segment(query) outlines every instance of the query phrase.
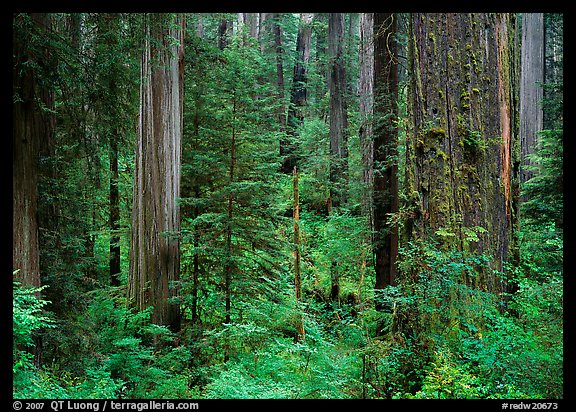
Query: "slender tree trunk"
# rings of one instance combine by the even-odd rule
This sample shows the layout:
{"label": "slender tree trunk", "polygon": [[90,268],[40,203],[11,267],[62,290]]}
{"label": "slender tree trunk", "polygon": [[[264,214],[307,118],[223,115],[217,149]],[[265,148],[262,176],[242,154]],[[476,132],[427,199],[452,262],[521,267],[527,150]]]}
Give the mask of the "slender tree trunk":
{"label": "slender tree trunk", "polygon": [[[293,233],[294,241],[294,271],[295,293],[297,305],[301,300],[302,290],[301,279],[300,256],[300,229],[299,206],[299,192],[298,171],[295,165],[293,171],[293,207],[294,235]],[[299,313],[297,323],[297,341],[302,343],[305,339],[305,333],[301,313]]]}
{"label": "slender tree trunk", "polygon": [[118,144],[117,135],[110,136],[110,175],[109,194],[110,222],[110,255],[109,259],[110,281],[112,286],[116,286],[120,285],[119,275],[121,271],[120,240],[119,232],[120,224],[120,214],[119,193],[118,180],[119,176],[118,171]]}
{"label": "slender tree trunk", "polygon": [[533,176],[533,172],[526,169],[531,165],[529,158],[530,154],[534,153],[537,143],[537,132],[543,129],[543,111],[542,107],[544,74],[544,18],[543,13],[523,13],[522,18],[521,70],[520,99],[520,139],[521,151],[520,184],[524,183]]}
{"label": "slender tree trunk", "polygon": [[[390,214],[398,212],[398,172],[397,159],[398,131],[397,127],[398,109],[398,63],[396,34],[397,20],[396,15],[391,13],[374,13],[374,80],[375,98],[374,109],[375,115],[374,138],[374,188],[373,192],[374,212],[374,246],[376,279],[375,284],[375,291],[381,290],[390,285],[395,285],[397,272],[396,263],[398,252],[398,226],[390,224]],[[380,309],[384,308],[377,304]]]}
{"label": "slender tree trunk", "polygon": [[[200,231],[198,227],[194,227],[193,244],[194,249],[193,262],[193,276],[191,318],[192,324],[196,324],[199,320],[198,307],[199,277],[200,273],[200,258],[199,254],[200,240]],[[200,195],[200,188],[197,183],[194,187],[195,198],[198,199]],[[200,214],[199,206],[195,205],[193,217],[195,220]]]}
{"label": "slender tree trunk", "polygon": [[[138,311],[153,306],[152,322],[162,325],[167,325],[176,331],[180,329],[180,314],[179,305],[169,301],[179,295],[172,282],[178,281],[180,260],[179,247],[180,213],[177,201],[180,195],[180,171],[182,120],[184,29],[184,17],[178,16],[175,21],[160,15],[144,15],[145,41],[142,62],[142,80],[140,92],[140,110],[137,145],[136,149],[129,282],[129,296]],[[180,45],[174,45],[172,39],[178,39]]]}
{"label": "slender tree trunk", "polygon": [[[224,286],[225,308],[225,323],[230,325],[231,319],[232,280],[235,269],[233,261],[233,244],[232,239],[233,235],[234,203],[234,196],[232,186],[235,180],[236,152],[236,107],[237,103],[236,94],[234,90],[232,113],[232,123],[230,145],[230,157],[228,173],[230,190],[228,194],[227,203],[226,245],[224,271]],[[225,344],[224,353],[224,362],[229,361],[229,348]]]}
{"label": "slender tree trunk", "polygon": [[[232,246],[233,220],[234,216],[233,214],[234,196],[232,192],[232,188],[230,188],[230,192],[228,195],[228,213],[226,251],[225,280],[225,322],[229,324],[231,321],[231,289],[232,273],[234,269],[232,262],[232,257],[233,253]],[[235,178],[236,148],[236,128],[235,124],[236,116],[236,96],[233,96],[233,102],[232,125],[230,147],[229,178],[229,185],[233,185]]]}

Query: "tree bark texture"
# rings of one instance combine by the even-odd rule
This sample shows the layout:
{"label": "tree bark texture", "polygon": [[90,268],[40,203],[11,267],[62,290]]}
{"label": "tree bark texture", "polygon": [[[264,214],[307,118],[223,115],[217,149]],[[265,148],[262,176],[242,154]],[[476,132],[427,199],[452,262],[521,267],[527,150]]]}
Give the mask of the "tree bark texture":
{"label": "tree bark texture", "polygon": [[348,178],[348,122],[346,96],[346,79],[344,45],[344,15],[340,13],[329,13],[328,20],[328,52],[330,61],[329,76],[330,110],[330,125],[329,129],[330,143],[330,181],[331,185],[330,196],[332,208],[337,208],[346,202],[346,197]]}
{"label": "tree bark texture", "polygon": [[376,274],[375,289],[382,289],[389,285],[394,285],[397,272],[396,263],[398,252],[398,226],[390,224],[390,213],[398,212],[398,171],[397,158],[398,130],[397,126],[398,108],[398,63],[396,34],[397,20],[393,13],[374,13],[374,77],[375,99],[374,110],[375,114],[374,129],[374,182],[373,191],[374,213],[374,240],[375,268]]}
{"label": "tree bark texture", "polygon": [[544,13],[523,13],[522,18],[521,70],[520,89],[520,144],[521,150],[520,183],[524,183],[533,176],[533,172],[526,169],[531,163],[527,156],[533,153],[537,143],[537,132],[543,129],[543,111],[542,106],[544,74]]}
{"label": "tree bark texture", "polygon": [[[171,283],[179,280],[179,245],[180,213],[177,201],[180,195],[180,175],[182,124],[184,29],[184,18],[179,16],[174,20],[166,15],[145,15],[145,44],[142,60],[142,79],[140,91],[140,107],[137,145],[136,149],[129,282],[129,296],[138,310],[153,306],[152,321],[157,324],[170,326],[173,330],[178,330],[180,323],[179,305],[168,301],[177,296],[177,290]],[[174,46],[172,39],[177,39],[180,43]]]}
{"label": "tree bark texture", "polygon": [[360,34],[359,59],[360,63],[359,92],[358,91],[361,125],[359,131],[359,136],[362,159],[362,171],[364,187],[362,199],[363,203],[362,206],[363,214],[369,216],[369,227],[372,232],[373,226],[373,215],[372,194],[373,172],[374,149],[373,134],[373,118],[374,97],[373,93],[374,85],[374,42],[373,38],[374,24],[374,13],[361,13],[359,26]]}
{"label": "tree bark texture", "polygon": [[[344,45],[344,17],[342,13],[329,13],[328,20],[328,53],[330,61],[329,70],[330,116],[329,134],[330,138],[330,191],[328,201],[328,212],[331,216],[333,211],[346,203],[347,196],[348,174],[348,123],[346,97],[346,79]],[[336,261],[331,263],[331,291],[330,296],[333,301],[338,300],[340,291],[340,270]]]}
{"label": "tree bark texture", "polygon": [[[411,51],[413,63],[410,100],[414,131],[409,141],[415,164],[409,193],[417,193],[419,200],[419,217],[415,228],[417,236],[424,238],[441,230],[453,236],[442,237],[444,242],[460,249],[492,255],[496,269],[501,269],[508,256],[512,229],[511,211],[512,199],[511,191],[513,144],[517,136],[514,119],[516,115],[512,90],[514,75],[512,44],[514,29],[514,16],[509,14],[465,13],[415,14],[411,23]],[[501,291],[504,284],[495,276],[482,275],[473,280],[477,287],[495,292]],[[478,234],[478,241],[471,241],[467,233],[480,226],[487,232]]]}
{"label": "tree bark texture", "polygon": [[14,53],[13,90],[15,101],[13,108],[13,259],[13,270],[19,270],[15,278],[25,285],[38,287],[41,283],[40,268],[38,201],[39,155],[45,145],[53,140],[54,122],[50,110],[54,109],[54,94],[39,82],[39,75],[33,64],[41,66],[46,64],[46,49],[43,45],[37,48],[32,47],[32,37],[41,35],[38,31],[49,30],[52,23],[48,14],[31,14],[30,16],[16,17],[30,19],[31,31],[15,30],[13,39]]}

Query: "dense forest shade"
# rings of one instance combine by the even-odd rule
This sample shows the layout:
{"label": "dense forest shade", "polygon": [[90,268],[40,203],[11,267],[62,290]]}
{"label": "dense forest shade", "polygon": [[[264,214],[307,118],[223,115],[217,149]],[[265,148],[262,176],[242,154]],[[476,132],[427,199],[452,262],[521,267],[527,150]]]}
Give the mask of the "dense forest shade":
{"label": "dense forest shade", "polygon": [[562,399],[563,387],[563,15],[555,13],[224,13],[15,13],[13,17],[13,396],[19,398],[295,398],[410,399],[415,398]]}

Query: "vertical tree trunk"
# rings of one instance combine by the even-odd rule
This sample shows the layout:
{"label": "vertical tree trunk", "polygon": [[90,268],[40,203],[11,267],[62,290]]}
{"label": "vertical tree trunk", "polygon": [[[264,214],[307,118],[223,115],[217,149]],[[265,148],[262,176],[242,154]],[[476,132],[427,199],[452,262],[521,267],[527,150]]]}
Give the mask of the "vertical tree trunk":
{"label": "vertical tree trunk", "polygon": [[[329,88],[330,98],[330,190],[328,202],[328,211],[330,216],[336,210],[347,202],[348,170],[348,123],[346,97],[346,80],[344,46],[344,18],[342,13],[329,13],[328,20],[328,52],[330,60]],[[333,261],[331,268],[331,277],[332,283],[330,296],[332,300],[338,300],[340,287],[339,282],[340,275],[337,263]]]}
{"label": "vertical tree trunk", "polygon": [[230,192],[228,195],[228,217],[226,235],[226,264],[224,265],[225,271],[224,275],[225,279],[225,321],[228,325],[231,321],[231,284],[234,267],[232,263],[232,257],[233,253],[232,246],[233,222],[234,217],[233,212],[234,196],[231,187],[235,180],[236,146],[236,95],[233,95],[232,124],[230,146],[229,178]]}
{"label": "vertical tree trunk", "polygon": [[228,43],[229,38],[233,28],[233,23],[226,19],[222,19],[219,24],[218,31],[218,48],[221,50],[225,49]]}
{"label": "vertical tree trunk", "polygon": [[259,21],[258,34],[257,38],[260,45],[260,51],[264,53],[265,47],[265,40],[264,40],[267,36],[267,31],[269,30],[267,21],[270,17],[271,13],[259,13],[258,19]]}
{"label": "vertical tree trunk", "polygon": [[118,232],[120,227],[120,206],[119,202],[118,171],[118,138],[116,134],[110,137],[110,173],[109,196],[109,205],[110,211],[109,215],[110,233],[110,245],[109,249],[110,254],[109,259],[110,280],[111,286],[116,286],[120,285],[119,275],[121,271],[120,241],[120,237]]}
{"label": "vertical tree trunk", "polygon": [[294,67],[294,71],[290,104],[288,111],[288,120],[287,118],[288,131],[287,138],[281,142],[280,153],[284,158],[282,165],[282,171],[285,173],[291,173],[298,160],[296,153],[297,147],[295,141],[297,134],[297,128],[302,124],[304,117],[303,109],[307,101],[307,68],[310,55],[310,46],[312,29],[311,25],[313,17],[312,13],[302,13],[300,16],[300,22],[297,36],[296,51],[296,61]]}
{"label": "vertical tree trunk", "polygon": [[[284,83],[283,64],[283,55],[284,53],[282,43],[282,28],[279,22],[280,18],[280,14],[272,14],[271,19],[273,25],[272,28],[274,38],[274,42],[276,54],[276,70],[277,74],[278,96],[279,101],[281,102],[278,115],[278,119],[280,126],[280,130],[285,133],[286,129],[286,114],[284,100],[285,87]],[[282,152],[282,141],[280,144],[280,149]]]}
{"label": "vertical tree trunk", "polygon": [[375,115],[374,138],[374,188],[373,192],[374,212],[374,246],[376,279],[375,280],[375,290],[381,290],[390,285],[395,285],[397,272],[396,263],[398,252],[398,225],[391,225],[389,214],[398,212],[398,172],[397,159],[398,131],[397,127],[398,107],[398,63],[396,34],[397,18],[393,13],[374,13],[374,80],[375,98],[374,109]]}
{"label": "vertical tree trunk", "polygon": [[[170,326],[173,330],[180,330],[180,311],[178,305],[169,301],[177,296],[177,290],[171,283],[178,280],[180,259],[179,246],[180,214],[177,200],[180,194],[180,171],[183,86],[184,18],[179,16],[175,20],[164,15],[146,15],[144,19],[145,41],[142,62],[142,80],[140,92],[140,109],[137,146],[136,151],[129,282],[129,296],[138,310],[153,306],[152,321],[157,324]],[[172,39],[177,39],[180,45],[174,45]]]}
{"label": "vertical tree trunk", "polygon": [[374,42],[373,38],[374,22],[374,13],[360,13],[360,42],[359,55],[360,67],[359,90],[359,106],[361,125],[359,131],[359,135],[362,159],[362,170],[364,187],[362,199],[363,203],[362,206],[363,214],[369,216],[369,228],[371,232],[373,228],[373,213],[372,194],[374,147],[373,134],[373,118],[374,96],[373,92],[374,84]]}
{"label": "vertical tree trunk", "polygon": [[330,196],[332,208],[338,208],[347,201],[348,149],[348,126],[347,107],[345,95],[346,87],[346,80],[344,54],[344,19],[342,13],[329,13],[328,36],[328,49],[330,60],[329,88],[330,96],[330,179],[331,185]]}
{"label": "vertical tree trunk", "polygon": [[[295,165],[293,171],[293,217],[294,235],[293,233],[294,241],[294,272],[295,294],[297,305],[301,300],[302,291],[301,280],[300,257],[300,230],[299,207],[299,192],[298,171]],[[301,342],[305,340],[305,333],[301,314],[299,312],[297,323],[297,341]]]}
{"label": "vertical tree trunk", "polygon": [[[193,244],[194,249],[193,262],[193,278],[192,293],[191,316],[192,325],[199,322],[198,306],[198,299],[200,267],[199,253],[200,241],[200,231],[198,227],[194,227]],[[194,207],[193,218],[196,219],[200,214],[199,206],[195,205]],[[194,193],[197,200],[200,196],[200,187],[196,184],[194,188]]]}
{"label": "vertical tree trunk", "polygon": [[[237,102],[235,89],[232,99],[233,103],[232,112],[230,148],[230,159],[228,167],[229,191],[227,201],[226,244],[224,270],[224,286],[225,308],[225,324],[231,324],[231,318],[232,281],[234,272],[236,268],[233,262],[233,246],[232,239],[233,235],[234,203],[234,195],[232,186],[235,180],[236,152],[236,108]],[[227,344],[224,348],[224,362],[229,361],[229,349]]]}
{"label": "vertical tree trunk", "polygon": [[249,25],[249,32],[251,37],[258,40],[259,36],[260,18],[260,13],[247,13],[247,15],[248,15],[246,20]]}
{"label": "vertical tree trunk", "polygon": [[[442,238],[444,245],[472,252],[485,253],[494,256],[494,269],[501,270],[508,256],[512,228],[511,213],[512,198],[511,193],[513,142],[517,135],[514,121],[515,113],[511,89],[514,82],[513,61],[510,42],[513,32],[514,15],[481,13],[433,14],[416,14],[412,16],[411,52],[414,63],[411,90],[413,125],[411,148],[414,158],[407,160],[407,164],[414,163],[412,186],[408,188],[409,193],[415,191],[419,194],[420,216],[415,228],[418,236],[424,238],[441,230],[452,235]],[[487,272],[473,280],[476,286],[494,292],[502,292],[503,284],[500,278]],[[478,242],[466,240],[465,233],[477,227],[485,228],[485,233],[478,233]]]}
{"label": "vertical tree trunk", "polygon": [[521,70],[520,91],[520,136],[521,156],[520,185],[533,177],[533,172],[526,169],[531,163],[527,156],[533,153],[537,143],[537,132],[543,129],[543,111],[542,106],[544,74],[544,18],[543,13],[523,13],[522,18]]}
{"label": "vertical tree trunk", "polygon": [[[15,30],[13,42],[14,50],[13,93],[18,97],[13,106],[13,167],[13,270],[19,270],[15,278],[25,285],[37,287],[41,285],[39,240],[38,199],[39,154],[47,143],[52,141],[54,123],[50,110],[54,110],[54,97],[52,92],[38,82],[38,73],[29,62],[34,62],[41,66],[45,65],[47,52],[44,48],[32,49],[32,36],[41,36],[37,31],[50,30],[51,20],[49,14],[33,14],[14,18],[17,19],[30,19],[30,30]],[[23,24],[27,26],[27,22],[22,23],[14,21],[19,24]]]}
{"label": "vertical tree trunk", "polygon": [[[325,95],[329,82],[328,65],[326,60],[327,54],[327,34],[324,29],[327,18],[327,13],[317,13],[314,18],[319,23],[313,29],[315,32],[316,41],[315,54],[315,61],[316,71],[321,78],[325,79],[325,83],[318,82],[314,92],[318,101]],[[328,114],[324,115],[327,119]]]}

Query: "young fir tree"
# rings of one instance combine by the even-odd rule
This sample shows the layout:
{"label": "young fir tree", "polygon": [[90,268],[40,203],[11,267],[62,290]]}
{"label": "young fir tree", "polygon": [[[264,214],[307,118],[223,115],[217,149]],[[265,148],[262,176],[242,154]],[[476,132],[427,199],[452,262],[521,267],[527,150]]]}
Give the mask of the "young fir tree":
{"label": "young fir tree", "polygon": [[[275,231],[279,212],[277,186],[279,167],[278,147],[280,132],[276,116],[278,112],[277,88],[259,82],[259,78],[274,78],[275,66],[270,64],[268,73],[258,72],[264,60],[257,42],[241,42],[239,36],[231,35],[224,50],[216,50],[200,38],[191,39],[190,46],[194,52],[188,57],[193,64],[187,65],[186,97],[183,176],[183,255],[183,287],[192,293],[184,298],[196,322],[208,325],[221,324],[231,327],[241,321],[243,308],[252,295],[265,293],[265,286],[260,279],[277,277],[280,256],[284,256]],[[222,341],[226,361],[233,356],[234,350],[227,341]]]}

